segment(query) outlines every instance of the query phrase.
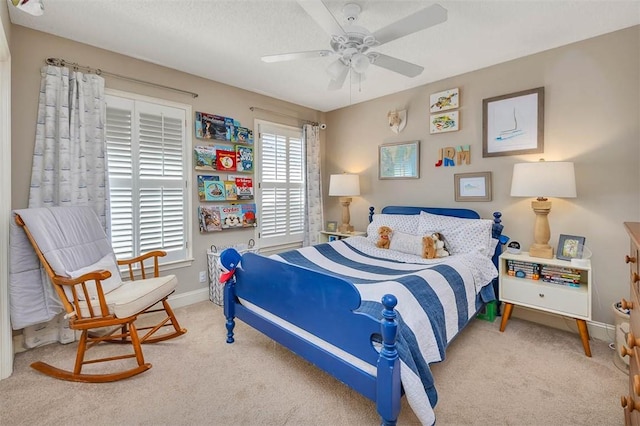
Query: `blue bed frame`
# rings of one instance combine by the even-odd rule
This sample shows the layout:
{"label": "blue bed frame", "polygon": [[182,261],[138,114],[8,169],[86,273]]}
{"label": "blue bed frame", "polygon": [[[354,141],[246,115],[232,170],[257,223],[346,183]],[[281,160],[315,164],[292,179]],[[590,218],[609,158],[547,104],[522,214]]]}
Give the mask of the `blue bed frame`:
{"label": "blue bed frame", "polygon": [[[384,425],[395,425],[399,414],[402,391],[398,353],[396,347],[397,325],[395,308],[397,301],[394,295],[385,295],[381,301],[384,307],[381,321],[363,312],[356,312],[361,303],[360,296],[354,285],[346,280],[251,253],[245,253],[242,258],[242,267],[236,270],[235,278],[228,281],[224,290],[224,312],[226,319],[227,343],[234,343],[235,318],[239,319],[268,336],[373,401]],[[377,368],[376,377],[367,373],[243,305],[239,299],[245,300],[286,321],[355,356]],[[398,206],[383,207],[382,214],[419,214],[422,210],[434,214],[466,218],[480,218],[477,212],[466,209],[456,209]],[[494,215],[493,236],[498,239],[502,233],[501,214],[497,211]],[[381,337],[383,345],[379,353],[374,346],[372,340]],[[499,243],[492,259],[496,265],[502,249]],[[369,217],[370,222],[375,210],[371,206]]]}

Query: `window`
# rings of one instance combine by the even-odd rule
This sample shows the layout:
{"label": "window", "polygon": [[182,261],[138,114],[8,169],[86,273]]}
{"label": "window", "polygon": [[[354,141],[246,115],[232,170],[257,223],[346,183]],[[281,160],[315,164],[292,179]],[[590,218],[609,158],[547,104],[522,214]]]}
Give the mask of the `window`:
{"label": "window", "polygon": [[259,219],[261,247],[269,247],[288,244],[302,243],[304,235],[305,201],[305,155],[301,129],[258,121],[257,125],[259,137],[259,184],[260,192],[259,207],[260,211]]}
{"label": "window", "polygon": [[191,212],[187,178],[189,167],[188,163],[190,148],[187,136],[188,120],[191,116],[191,107],[128,94],[106,95],[107,103],[106,133],[111,219],[110,228],[112,245],[118,258],[134,257],[152,250],[165,250],[168,256],[161,258],[162,263],[182,261],[191,257],[188,246]]}

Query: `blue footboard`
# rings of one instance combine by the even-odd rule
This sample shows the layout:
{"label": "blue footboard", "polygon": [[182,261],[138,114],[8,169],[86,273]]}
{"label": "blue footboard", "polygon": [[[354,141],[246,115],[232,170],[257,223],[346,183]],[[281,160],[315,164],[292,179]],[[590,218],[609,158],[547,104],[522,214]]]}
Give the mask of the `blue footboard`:
{"label": "blue footboard", "polygon": [[[395,307],[397,300],[393,295],[386,295],[382,301],[384,308],[382,322],[365,313],[355,311],[360,307],[361,299],[354,285],[345,280],[250,253],[242,257],[242,266],[225,286],[224,309],[227,322],[227,343],[234,342],[234,318],[238,318],[265,334],[376,403],[378,411],[385,425],[395,425],[399,413],[401,392],[400,369],[396,345],[397,325]],[[324,344],[312,340],[306,333],[316,337],[338,349],[352,355],[369,367],[368,372],[329,352]],[[260,311],[256,312],[252,304],[288,323],[287,328],[278,320]],[[382,341],[382,350],[378,352],[373,341]]]}

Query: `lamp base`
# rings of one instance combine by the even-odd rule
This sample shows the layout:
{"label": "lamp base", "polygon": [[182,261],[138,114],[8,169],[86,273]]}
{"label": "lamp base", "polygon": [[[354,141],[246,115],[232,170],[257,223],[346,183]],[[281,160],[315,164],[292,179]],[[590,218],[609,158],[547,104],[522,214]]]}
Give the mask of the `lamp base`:
{"label": "lamp base", "polygon": [[531,246],[529,250],[529,256],[534,257],[550,259],[553,258],[553,248],[547,245],[546,247],[544,246],[536,247],[534,243],[534,246]]}
{"label": "lamp base", "polygon": [[340,233],[350,233],[354,232],[354,226],[353,226],[349,224],[341,224],[338,229]]}

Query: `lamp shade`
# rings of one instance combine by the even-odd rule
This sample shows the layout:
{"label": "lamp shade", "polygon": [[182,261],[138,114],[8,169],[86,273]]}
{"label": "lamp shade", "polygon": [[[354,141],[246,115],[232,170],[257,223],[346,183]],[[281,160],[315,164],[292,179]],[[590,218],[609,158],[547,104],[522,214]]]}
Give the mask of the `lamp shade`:
{"label": "lamp shade", "polygon": [[520,163],[514,164],[511,189],[511,196],[518,197],[543,197],[572,198],[576,198],[576,188],[574,166],[573,162],[556,162],[538,161],[540,162]]}
{"label": "lamp shade", "polygon": [[360,194],[359,176],[355,174],[348,174],[334,174],[330,176],[329,191],[329,196],[339,196],[344,197],[359,196]]}

